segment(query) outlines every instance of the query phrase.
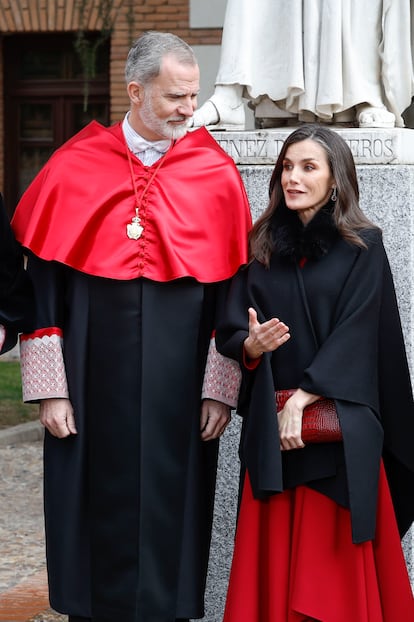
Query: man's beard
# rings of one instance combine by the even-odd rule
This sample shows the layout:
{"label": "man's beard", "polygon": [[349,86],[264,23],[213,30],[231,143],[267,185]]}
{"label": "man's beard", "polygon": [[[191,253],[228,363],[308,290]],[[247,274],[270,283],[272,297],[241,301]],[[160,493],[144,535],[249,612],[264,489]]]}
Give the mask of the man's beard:
{"label": "man's beard", "polygon": [[[148,94],[145,98],[141,110],[141,120],[151,131],[166,139],[171,139],[173,140],[181,138],[187,133],[189,126],[189,119],[184,117],[171,117],[167,119],[160,119],[154,112],[151,100],[151,96]],[[170,125],[168,121],[186,121],[181,125]]]}

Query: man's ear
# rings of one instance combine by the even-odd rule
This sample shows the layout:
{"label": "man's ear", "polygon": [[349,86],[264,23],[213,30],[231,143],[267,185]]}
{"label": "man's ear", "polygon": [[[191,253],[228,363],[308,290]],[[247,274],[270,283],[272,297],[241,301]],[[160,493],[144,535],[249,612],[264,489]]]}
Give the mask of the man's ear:
{"label": "man's ear", "polygon": [[130,101],[136,105],[141,105],[144,99],[144,87],[140,84],[133,81],[127,84],[127,90]]}

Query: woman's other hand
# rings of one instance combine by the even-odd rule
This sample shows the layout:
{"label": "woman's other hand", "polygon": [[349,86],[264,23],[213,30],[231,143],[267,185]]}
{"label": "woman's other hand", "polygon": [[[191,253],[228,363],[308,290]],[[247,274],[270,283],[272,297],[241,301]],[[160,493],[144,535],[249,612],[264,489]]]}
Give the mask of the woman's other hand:
{"label": "woman's other hand", "polygon": [[299,388],[286,402],[284,408],[277,413],[281,450],[287,450],[305,447],[301,437],[303,411],[306,406],[316,401],[320,396],[309,393]]}

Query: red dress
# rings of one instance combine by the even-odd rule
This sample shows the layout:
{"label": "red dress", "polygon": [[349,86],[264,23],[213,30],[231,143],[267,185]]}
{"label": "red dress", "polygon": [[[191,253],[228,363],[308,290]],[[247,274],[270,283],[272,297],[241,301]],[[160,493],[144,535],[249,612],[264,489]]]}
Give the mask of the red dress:
{"label": "red dress", "polygon": [[375,541],[352,544],[350,512],[327,497],[305,486],[301,486],[272,496],[266,501],[254,499],[248,476],[245,480],[237,529],[234,554],[223,622],[303,622],[310,619],[322,622],[414,622],[414,600],[406,567],[385,472],[381,464]]}

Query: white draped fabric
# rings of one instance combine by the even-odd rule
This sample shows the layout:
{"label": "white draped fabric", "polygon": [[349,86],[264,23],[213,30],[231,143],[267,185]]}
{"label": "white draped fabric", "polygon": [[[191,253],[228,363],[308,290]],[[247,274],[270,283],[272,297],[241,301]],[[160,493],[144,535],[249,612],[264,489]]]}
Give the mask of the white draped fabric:
{"label": "white draped fabric", "polygon": [[295,114],[308,110],[321,119],[331,120],[333,115],[364,103],[377,107],[384,106],[396,116],[396,126],[404,126],[401,114],[410,104],[414,91],[412,45],[411,0],[228,0],[224,25],[220,66],[216,80],[217,85],[238,84],[244,86],[244,96],[251,100],[267,96],[281,108]]}

